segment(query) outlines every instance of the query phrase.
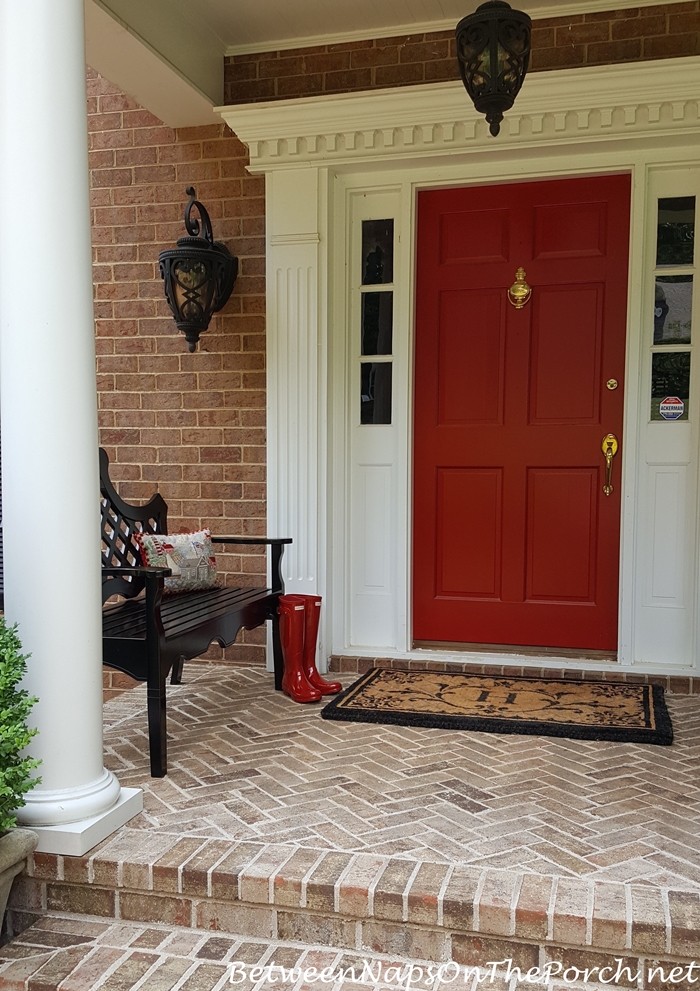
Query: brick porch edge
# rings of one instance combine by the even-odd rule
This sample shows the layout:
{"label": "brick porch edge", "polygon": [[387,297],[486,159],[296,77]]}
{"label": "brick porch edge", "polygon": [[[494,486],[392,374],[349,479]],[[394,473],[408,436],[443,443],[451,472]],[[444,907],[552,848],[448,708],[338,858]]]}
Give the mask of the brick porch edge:
{"label": "brick porch edge", "polygon": [[398,953],[412,958],[483,966],[492,961],[509,959],[525,970],[556,959],[566,967],[615,966],[619,956],[632,971],[661,962],[700,960],[700,893],[641,885],[593,882],[575,878],[563,878],[270,844],[176,837],[130,830],[111,838],[83,859],[37,853],[29,863],[26,874],[18,878],[12,892],[10,922],[16,933],[46,912],[65,912],[141,922],[154,922],[341,947],[368,952]]}
{"label": "brick porch edge", "polygon": [[612,669],[608,671],[591,671],[544,667],[536,667],[466,662],[459,662],[377,657],[373,658],[330,655],[328,668],[332,672],[361,674],[375,667],[398,670],[451,672],[471,674],[482,674],[500,677],[558,678],[576,681],[605,681],[660,685],[671,693],[687,695],[700,693],[700,678],[630,673]]}

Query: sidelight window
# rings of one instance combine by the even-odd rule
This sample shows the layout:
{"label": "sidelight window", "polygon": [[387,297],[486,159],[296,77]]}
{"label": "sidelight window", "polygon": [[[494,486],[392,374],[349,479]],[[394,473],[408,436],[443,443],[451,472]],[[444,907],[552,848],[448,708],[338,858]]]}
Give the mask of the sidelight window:
{"label": "sidelight window", "polygon": [[694,246],[694,235],[696,200],[694,196],[658,199],[652,362],[651,405],[651,420],[688,420],[691,360]]}
{"label": "sidelight window", "polygon": [[360,387],[360,424],[392,424],[392,373],[393,319],[394,219],[381,220],[366,220],[362,222],[362,279]]}

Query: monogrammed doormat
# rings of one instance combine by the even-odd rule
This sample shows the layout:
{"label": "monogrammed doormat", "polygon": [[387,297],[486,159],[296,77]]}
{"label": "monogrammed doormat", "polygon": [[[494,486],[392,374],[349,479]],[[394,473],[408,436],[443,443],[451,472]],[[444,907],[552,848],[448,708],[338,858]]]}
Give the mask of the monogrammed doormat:
{"label": "monogrammed doormat", "polygon": [[576,682],[564,680],[502,677],[425,671],[409,672],[376,668],[370,670],[323,709],[322,717],[327,719],[476,731],[566,737],[582,739],[669,745],[673,742],[673,730],[661,686],[606,682]]}

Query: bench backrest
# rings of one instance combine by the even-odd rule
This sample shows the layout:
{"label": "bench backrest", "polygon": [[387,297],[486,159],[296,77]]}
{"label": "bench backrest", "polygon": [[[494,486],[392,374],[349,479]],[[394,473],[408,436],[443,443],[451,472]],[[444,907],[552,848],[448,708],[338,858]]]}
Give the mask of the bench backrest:
{"label": "bench backrest", "polygon": [[[136,567],[142,564],[141,554],[134,535],[139,532],[167,534],[167,506],[160,494],[155,494],[146,505],[136,506],[126,503],[116,491],[109,476],[109,461],[106,451],[100,447],[99,456],[100,466],[102,566],[107,567]],[[106,578],[103,583],[103,600],[112,595],[120,595],[130,599],[143,589],[145,581],[142,577]]]}

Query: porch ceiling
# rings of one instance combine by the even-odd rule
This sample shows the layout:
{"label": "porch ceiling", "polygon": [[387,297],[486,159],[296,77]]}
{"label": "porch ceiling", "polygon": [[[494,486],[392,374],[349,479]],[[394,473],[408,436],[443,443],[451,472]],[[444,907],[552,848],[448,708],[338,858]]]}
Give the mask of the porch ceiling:
{"label": "porch ceiling", "polygon": [[[87,63],[173,127],[209,123],[214,119],[212,107],[223,103],[223,56],[255,51],[267,51],[431,31],[452,30],[459,19],[474,10],[481,0],[266,0],[167,0],[86,0]],[[517,4],[536,18],[615,9],[614,0],[522,0]],[[658,0],[636,0],[636,6],[648,6]]]}
{"label": "porch ceiling", "polygon": [[[475,10],[482,0],[291,0],[198,0],[198,12],[224,44],[228,54],[286,48],[362,38],[374,38],[399,34],[453,29],[459,19]],[[523,9],[536,18],[614,9],[614,0],[512,0],[512,6]],[[173,5],[184,10],[191,5],[188,0],[172,0]],[[651,4],[656,0],[641,0],[636,6]]]}

